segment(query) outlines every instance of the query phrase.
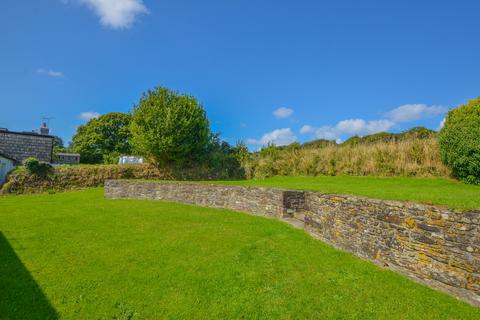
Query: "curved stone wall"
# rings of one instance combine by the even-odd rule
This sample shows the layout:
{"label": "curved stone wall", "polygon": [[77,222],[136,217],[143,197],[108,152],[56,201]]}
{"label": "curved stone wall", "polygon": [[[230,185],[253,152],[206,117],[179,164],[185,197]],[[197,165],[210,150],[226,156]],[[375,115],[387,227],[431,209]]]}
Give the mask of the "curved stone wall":
{"label": "curved stone wall", "polygon": [[216,208],[225,208],[284,219],[303,221],[305,230],[314,236],[336,247],[408,276],[433,288],[442,290],[480,307],[480,212],[459,212],[441,207],[349,196],[332,195],[319,193],[266,188],[182,183],[129,181],[125,180],[112,180],[105,183],[105,197],[112,199],[127,198],[160,200],[198,205]]}

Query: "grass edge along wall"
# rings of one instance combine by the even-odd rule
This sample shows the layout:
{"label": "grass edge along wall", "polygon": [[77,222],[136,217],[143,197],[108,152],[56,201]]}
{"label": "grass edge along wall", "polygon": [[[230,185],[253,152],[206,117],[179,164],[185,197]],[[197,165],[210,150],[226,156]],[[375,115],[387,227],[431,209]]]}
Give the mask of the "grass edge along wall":
{"label": "grass edge along wall", "polygon": [[308,232],[333,245],[418,280],[433,288],[444,291],[480,307],[480,211],[458,212],[441,207],[372,199],[350,196],[331,195],[319,193],[266,188],[200,184],[156,182],[140,182],[121,180],[110,180],[105,183],[105,197],[111,199],[127,198],[160,200],[191,204],[217,208],[225,208],[280,218],[295,215],[298,211],[304,214],[305,228]]}

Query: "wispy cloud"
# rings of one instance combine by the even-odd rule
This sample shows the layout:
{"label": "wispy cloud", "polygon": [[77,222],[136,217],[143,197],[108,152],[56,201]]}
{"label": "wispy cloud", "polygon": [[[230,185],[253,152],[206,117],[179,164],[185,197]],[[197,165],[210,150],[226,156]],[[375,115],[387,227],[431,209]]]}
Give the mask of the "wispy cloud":
{"label": "wispy cloud", "polygon": [[84,112],[80,113],[79,118],[83,120],[88,121],[92,119],[100,117],[100,114],[97,112],[91,111],[87,111],[89,112]]}
{"label": "wispy cloud", "polygon": [[276,109],[273,113],[273,115],[277,118],[282,119],[290,117],[294,112],[293,109],[288,108],[284,107],[283,107]]}
{"label": "wispy cloud", "polygon": [[39,68],[35,71],[39,74],[46,75],[52,77],[64,77],[64,76],[63,72],[59,71],[57,71],[50,69]]}
{"label": "wispy cloud", "polygon": [[259,139],[247,139],[247,144],[266,145],[272,143],[278,146],[282,146],[287,145],[293,142],[297,141],[297,137],[294,134],[290,128],[283,128],[281,129],[277,129],[271,132],[265,134]]}
{"label": "wispy cloud", "polygon": [[406,104],[398,107],[390,111],[385,114],[386,118],[397,123],[405,122],[414,121],[439,115],[445,113],[449,109],[442,106],[429,106],[425,104]]}
{"label": "wispy cloud", "polygon": [[76,3],[85,6],[94,11],[94,12],[100,19],[100,23],[105,26],[115,29],[123,29],[130,28],[134,23],[138,16],[149,12],[142,0],[63,0],[64,3]]}

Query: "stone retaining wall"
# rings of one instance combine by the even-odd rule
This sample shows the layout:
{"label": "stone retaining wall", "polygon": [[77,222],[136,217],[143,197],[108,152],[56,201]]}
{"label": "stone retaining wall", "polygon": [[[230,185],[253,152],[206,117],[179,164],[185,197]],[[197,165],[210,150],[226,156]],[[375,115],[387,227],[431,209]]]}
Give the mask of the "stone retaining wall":
{"label": "stone retaining wall", "polygon": [[304,216],[305,230],[316,237],[343,250],[348,251],[417,280],[432,287],[449,293],[480,307],[480,212],[457,212],[446,208],[393,201],[377,200],[360,197],[331,195],[319,193],[266,188],[196,184],[123,181],[106,181],[105,186],[105,196],[112,199],[121,198],[153,199],[192,204],[217,208],[225,208],[280,218],[293,217],[300,213]]}
{"label": "stone retaining wall", "polygon": [[308,209],[305,216],[305,226],[307,231],[322,240],[335,246],[421,281],[434,288],[439,289],[480,306],[480,212],[456,212],[446,208],[393,201],[387,201],[348,196],[329,195],[309,192],[306,196],[306,205]]}
{"label": "stone retaining wall", "polygon": [[262,215],[280,218],[287,214],[287,209],[289,202],[295,203],[294,198],[296,194],[294,191],[292,200],[290,200],[289,193],[283,190],[266,188],[229,186],[217,185],[180,183],[166,182],[162,183],[156,182],[138,182],[126,180],[109,180],[105,182],[105,194],[106,198],[116,199],[121,198],[150,199],[191,204],[215,208],[224,208]]}

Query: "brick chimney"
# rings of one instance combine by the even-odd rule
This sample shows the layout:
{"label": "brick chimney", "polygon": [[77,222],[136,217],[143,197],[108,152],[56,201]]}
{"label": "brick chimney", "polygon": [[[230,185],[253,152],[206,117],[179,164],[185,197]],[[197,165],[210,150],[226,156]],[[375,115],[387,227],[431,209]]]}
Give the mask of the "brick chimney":
{"label": "brick chimney", "polygon": [[49,135],[50,130],[49,129],[47,126],[47,124],[44,120],[42,123],[42,127],[40,129],[40,134],[43,135]]}

